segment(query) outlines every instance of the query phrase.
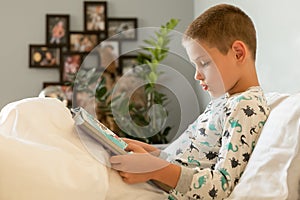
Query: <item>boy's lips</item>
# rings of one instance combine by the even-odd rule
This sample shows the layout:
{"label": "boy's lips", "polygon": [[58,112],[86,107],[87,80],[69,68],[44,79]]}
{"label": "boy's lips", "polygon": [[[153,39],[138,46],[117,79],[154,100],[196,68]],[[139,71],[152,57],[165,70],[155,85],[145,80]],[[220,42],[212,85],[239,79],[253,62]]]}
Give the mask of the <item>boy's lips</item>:
{"label": "boy's lips", "polygon": [[208,89],[208,85],[204,84],[201,84],[203,90],[207,91]]}

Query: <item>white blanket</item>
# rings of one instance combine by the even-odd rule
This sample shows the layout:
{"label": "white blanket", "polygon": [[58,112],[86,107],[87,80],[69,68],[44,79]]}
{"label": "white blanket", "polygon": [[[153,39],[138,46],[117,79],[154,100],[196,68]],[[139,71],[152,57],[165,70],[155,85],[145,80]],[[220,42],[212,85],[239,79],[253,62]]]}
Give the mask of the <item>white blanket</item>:
{"label": "white blanket", "polygon": [[147,184],[128,185],[124,183],[116,172],[103,165],[92,156],[81,142],[75,129],[72,117],[69,111],[61,102],[56,99],[50,98],[29,98],[9,104],[3,108],[0,114],[0,158],[1,162],[0,167],[0,199],[11,200],[70,200],[79,200],[86,199],[91,200],[114,199],[164,199],[167,195]]}
{"label": "white blanket", "polygon": [[[129,200],[139,199],[144,200],[157,200],[166,198],[166,194],[147,184],[126,185],[117,173],[99,162],[103,152],[96,148],[92,149],[94,153],[98,151],[97,156],[91,154],[86,150],[85,145],[81,142],[75,129],[72,117],[68,109],[57,99],[47,98],[30,98],[9,104],[3,108],[0,114],[0,199],[7,200],[89,200],[116,199]],[[268,94],[268,100],[272,110],[247,167],[240,181],[229,198],[234,200],[259,199],[263,200],[268,199],[299,199],[298,188],[300,173],[298,165],[300,158],[299,146],[300,140],[300,94],[290,95]]]}

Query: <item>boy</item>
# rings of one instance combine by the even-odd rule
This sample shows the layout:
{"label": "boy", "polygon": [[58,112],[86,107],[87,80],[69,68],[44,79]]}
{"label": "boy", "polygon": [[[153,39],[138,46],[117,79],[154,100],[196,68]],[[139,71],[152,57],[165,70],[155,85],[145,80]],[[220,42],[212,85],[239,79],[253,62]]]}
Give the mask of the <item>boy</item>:
{"label": "boy", "polygon": [[[169,199],[223,199],[228,197],[239,180],[245,168],[269,113],[269,109],[262,90],[259,86],[255,68],[256,46],[256,35],[254,26],[250,18],[238,8],[230,5],[222,4],[210,8],[191,23],[185,33],[183,44],[191,61],[196,67],[195,79],[200,81],[202,88],[210,94],[212,99],[203,114],[173,143],[167,148],[168,154],[166,160],[160,159],[165,156],[164,152],[159,153],[154,147],[143,143],[131,140],[125,140],[129,143],[127,150],[135,152],[129,155],[112,157],[111,162],[113,167],[118,170],[124,181],[128,183],[136,183],[151,180],[159,181],[171,187]],[[152,155],[160,155],[158,157]]]}

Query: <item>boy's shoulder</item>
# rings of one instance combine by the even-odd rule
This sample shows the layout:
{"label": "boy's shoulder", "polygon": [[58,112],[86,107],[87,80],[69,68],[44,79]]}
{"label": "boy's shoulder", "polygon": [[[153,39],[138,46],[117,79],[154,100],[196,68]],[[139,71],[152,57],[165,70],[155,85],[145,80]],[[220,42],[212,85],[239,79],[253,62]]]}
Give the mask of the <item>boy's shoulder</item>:
{"label": "boy's shoulder", "polygon": [[249,88],[243,92],[235,94],[232,95],[227,98],[227,103],[232,104],[242,104],[246,103],[247,104],[257,103],[262,104],[266,103],[266,101],[264,93],[260,86],[255,86]]}

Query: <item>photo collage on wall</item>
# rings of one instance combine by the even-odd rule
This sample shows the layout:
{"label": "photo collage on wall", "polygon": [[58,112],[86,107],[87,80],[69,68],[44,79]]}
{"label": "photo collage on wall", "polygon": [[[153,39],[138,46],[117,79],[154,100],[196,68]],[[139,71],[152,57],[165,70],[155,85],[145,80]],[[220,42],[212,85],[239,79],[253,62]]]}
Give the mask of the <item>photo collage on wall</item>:
{"label": "photo collage on wall", "polygon": [[[108,62],[115,60],[118,64],[117,69],[118,73],[128,70],[128,64],[136,62],[137,55],[130,55],[120,56],[121,46],[122,41],[137,41],[137,32],[138,22],[137,18],[113,18],[108,17],[107,6],[107,1],[83,1],[83,17],[84,25],[83,30],[70,30],[70,14],[46,14],[46,39],[45,44],[29,44],[29,68],[52,68],[60,70],[59,82],[44,82],[42,87],[53,86],[59,86],[65,92],[69,102],[68,104],[72,105],[72,83],[75,79],[80,66],[93,67],[106,67]],[[100,48],[94,51],[95,47]],[[108,56],[109,52],[112,56]],[[100,52],[95,54],[94,52]],[[84,59],[88,56],[88,59]]]}

